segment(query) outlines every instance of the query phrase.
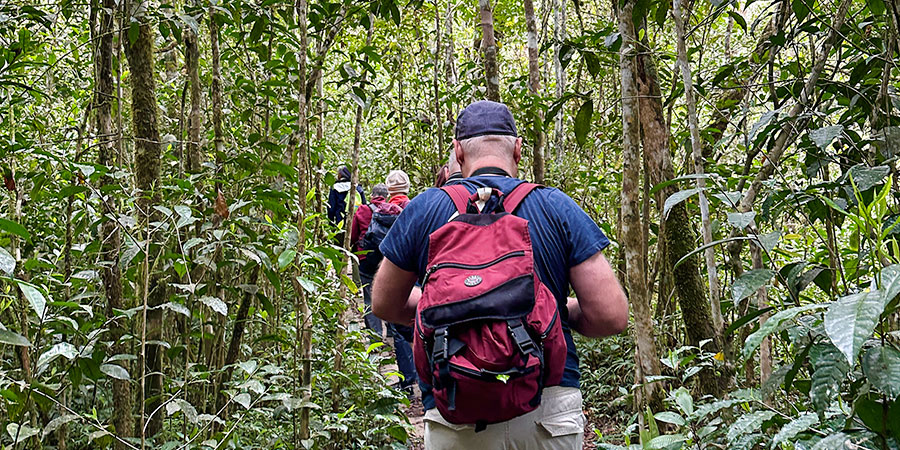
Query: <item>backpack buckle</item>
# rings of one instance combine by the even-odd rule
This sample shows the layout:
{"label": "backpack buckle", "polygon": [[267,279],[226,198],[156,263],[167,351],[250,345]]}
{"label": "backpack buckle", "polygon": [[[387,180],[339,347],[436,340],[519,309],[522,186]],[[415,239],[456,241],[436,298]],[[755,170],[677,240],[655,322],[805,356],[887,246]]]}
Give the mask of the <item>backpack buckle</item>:
{"label": "backpack buckle", "polygon": [[444,327],[439,329],[435,333],[435,340],[433,350],[433,361],[438,362],[446,360],[448,356],[447,347],[447,329]]}
{"label": "backpack buckle", "polygon": [[525,328],[521,320],[511,320],[507,322],[510,333],[516,345],[523,354],[530,354],[536,351],[535,343]]}

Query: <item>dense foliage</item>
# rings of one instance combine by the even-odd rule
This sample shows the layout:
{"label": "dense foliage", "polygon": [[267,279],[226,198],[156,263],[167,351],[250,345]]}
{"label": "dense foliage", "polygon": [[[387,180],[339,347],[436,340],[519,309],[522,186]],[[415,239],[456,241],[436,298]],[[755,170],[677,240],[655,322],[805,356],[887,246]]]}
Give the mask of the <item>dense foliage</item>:
{"label": "dense foliage", "polygon": [[369,189],[395,167],[410,173],[414,193],[427,189],[447,155],[458,110],[473,100],[497,96],[512,109],[526,143],[519,175],[561,188],[577,201],[615,242],[607,253],[629,294],[634,319],[627,335],[596,341],[579,338],[585,410],[591,423],[586,440],[606,448],[691,448],[900,449],[900,175],[896,162],[900,149],[900,6],[892,0],[598,1],[485,2],[495,43],[482,38],[485,14],[475,2],[317,1],[92,0],[88,5],[62,0],[43,2],[0,1],[0,154],[5,200],[0,206],[0,446],[7,448],[402,448],[419,442],[407,417],[409,400],[392,385],[391,351],[359,326],[361,303],[340,229],[327,221],[324,204],[338,164],[350,164],[356,182]]}

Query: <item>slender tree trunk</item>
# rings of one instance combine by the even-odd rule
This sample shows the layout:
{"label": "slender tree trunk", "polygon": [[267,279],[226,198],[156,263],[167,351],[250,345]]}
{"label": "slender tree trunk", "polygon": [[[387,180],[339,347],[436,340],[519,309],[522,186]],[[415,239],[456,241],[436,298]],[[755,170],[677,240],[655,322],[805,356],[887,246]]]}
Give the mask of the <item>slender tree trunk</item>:
{"label": "slender tree trunk", "polygon": [[[555,92],[557,100],[561,99],[565,95],[567,80],[565,68],[562,63],[562,56],[561,54],[562,44],[566,39],[566,24],[567,20],[566,11],[566,4],[567,0],[555,0],[554,17],[554,64],[556,80]],[[561,108],[555,119],[554,139],[554,143],[557,161],[560,161],[565,152],[565,108]]]}
{"label": "slender tree trunk", "polygon": [[200,149],[200,137],[202,121],[201,112],[201,96],[199,70],[199,42],[198,35],[189,27],[185,27],[185,63],[190,85],[190,112],[188,118],[188,141],[186,146],[185,171],[189,173],[197,173],[200,169],[201,158]]}
{"label": "slender tree trunk", "polygon": [[[696,102],[694,96],[691,71],[686,48],[683,14],[680,0],[674,0],[672,13],[675,23],[678,63],[681,67],[688,113],[688,120],[691,139],[694,170],[696,174],[705,174],[705,161],[703,155],[703,144],[700,133]],[[709,246],[705,251],[709,292],[709,299],[716,339],[721,342],[724,329],[724,321],[722,315],[720,300],[720,292],[717,266],[715,258],[715,249],[709,245],[712,241],[712,236],[709,205],[705,189],[705,178],[696,178],[696,185],[699,190],[698,196],[701,215],[701,233],[704,245]]]}
{"label": "slender tree trunk", "polygon": [[[306,292],[297,280],[302,273],[302,265],[297,265],[297,276],[293,277],[293,287],[295,291],[295,340],[299,343],[294,352],[295,366],[301,372],[293,378],[300,381],[301,396],[304,405],[309,405],[311,400],[311,351],[312,317]],[[309,161],[308,137],[307,102],[303,92],[298,92],[298,118],[296,136],[298,155],[298,202],[299,208],[296,224],[299,235],[297,253],[301,258],[305,251],[306,239],[306,231],[304,220],[307,210],[306,195],[307,197],[306,172]],[[308,39],[307,32],[308,22],[307,13],[308,9],[307,0],[297,0],[296,5],[297,21],[300,32],[300,45],[299,54],[305,56],[308,52]],[[294,442],[296,447],[310,436],[310,406],[302,406],[299,412],[299,424],[294,423],[296,432]],[[305,88],[307,81],[307,63],[305,57],[300,57],[298,67],[298,88]],[[322,126],[322,119],[320,115],[318,127]],[[323,100],[319,91],[319,103]],[[317,138],[321,138],[317,130]]]}
{"label": "slender tree trunk", "polygon": [[433,73],[434,107],[434,112],[435,116],[434,123],[437,132],[436,153],[439,157],[445,153],[443,118],[441,112],[441,102],[439,88],[439,80],[440,68],[438,62],[441,57],[441,44],[440,11],[438,0],[434,0],[435,37],[435,43]]}
{"label": "slender tree trunk", "polygon": [[455,59],[455,47],[453,37],[453,33],[455,17],[452,1],[448,1],[445,22],[445,43],[444,48],[445,52],[444,61],[447,86],[455,86],[458,81],[458,77]]}
{"label": "slender tree trunk", "polygon": [[[116,0],[102,0],[102,6],[98,10],[100,37],[98,45],[96,68],[97,72],[96,119],[99,139],[97,164],[109,168],[109,173],[113,173],[116,166],[116,142],[119,138],[113,132],[112,103],[115,96],[112,76],[114,13],[117,9]],[[107,302],[107,317],[116,317],[116,310],[127,309],[124,301],[119,260],[121,242],[116,204],[114,198],[106,197],[102,199],[103,221],[99,228],[101,243],[101,259],[107,263],[102,265],[101,274]],[[112,379],[113,423],[116,435],[121,438],[133,437],[133,394],[130,380]],[[127,318],[123,315],[109,323],[109,337],[113,345],[112,354],[128,354],[130,351],[127,344],[121,341],[121,337],[129,332]],[[111,183],[111,179],[103,176],[99,183],[100,192],[104,192],[102,187]],[[126,360],[115,362],[130,372],[130,366]],[[117,440],[114,444],[115,450],[122,450],[126,448],[123,443]]]}
{"label": "slender tree trunk", "polygon": [[[130,71],[132,94],[132,120],[134,140],[135,183],[139,193],[137,204],[139,229],[147,230],[145,249],[149,249],[154,237],[150,233],[150,223],[156,220],[153,206],[159,202],[158,184],[160,175],[161,142],[158,127],[158,117],[153,46],[154,36],[145,4],[127,1],[127,16],[137,21],[139,31],[135,41],[126,43],[125,49]],[[145,252],[145,285],[143,289],[145,297],[145,321],[142,334],[146,337],[147,344],[142,343],[143,370],[141,376],[143,386],[142,400],[144,411],[142,422],[149,416],[149,422],[140,424],[142,438],[155,435],[162,427],[162,414],[157,410],[160,405],[162,389],[162,347],[154,342],[161,341],[162,310],[158,308],[164,297],[164,288],[157,274],[150,274],[148,267],[151,256]]]}
{"label": "slender tree trunk", "polygon": [[[216,164],[215,173],[215,177],[217,180],[222,169],[222,164],[224,160],[224,133],[222,125],[223,108],[222,91],[222,77],[220,67],[219,34],[219,26],[215,18],[213,6],[210,4],[209,13],[209,30],[211,53],[211,65],[212,71],[211,94],[212,117],[213,121],[215,157]],[[220,183],[216,181],[215,192],[216,199],[220,195],[221,191]]]}
{"label": "slender tree trunk", "polygon": [[533,0],[524,0],[524,4],[527,35],[527,44],[529,75],[528,82],[529,93],[533,99],[532,103],[534,112],[533,123],[533,130],[535,137],[533,145],[533,175],[535,183],[543,184],[545,172],[544,145],[546,138],[543,125],[544,119],[543,111],[537,105],[540,92],[539,48],[535,14]]}
{"label": "slender tree trunk", "polygon": [[[343,247],[349,252],[351,244],[350,239],[352,219],[355,211],[356,191],[359,180],[358,168],[363,116],[363,109],[362,105],[357,105],[355,120],[354,137],[352,153],[351,174],[351,183],[347,201],[347,206]],[[346,314],[341,314],[338,330],[334,366],[335,373],[340,373],[343,368],[344,335],[347,323]],[[338,411],[341,397],[341,381],[336,381],[332,386],[332,411]],[[370,13],[370,24],[367,35],[366,45],[370,46],[373,42],[375,17]],[[347,275],[352,261],[348,255],[346,263],[342,269],[342,278]],[[340,298],[347,298],[347,287],[342,282],[340,290]],[[366,84],[366,71],[361,76],[361,87]],[[365,61],[368,62],[368,56],[364,56]],[[334,379],[339,380],[339,376]]]}
{"label": "slender tree trunk", "polygon": [[624,5],[619,6],[618,25],[623,41],[620,54],[620,68],[622,95],[623,133],[623,160],[621,206],[621,230],[626,266],[626,284],[633,315],[637,357],[635,383],[641,385],[641,404],[658,404],[660,392],[658,383],[643,383],[646,377],[661,374],[652,321],[652,314],[642,259],[643,237],[639,196],[641,180],[640,175],[640,136],[638,95],[635,83],[635,36],[632,20],[633,3],[626,1]]}
{"label": "slender tree trunk", "polygon": [[[772,374],[772,352],[771,339],[767,335],[760,344],[760,385],[765,384]],[[764,268],[762,259],[761,248],[756,243],[752,243],[750,249],[753,268],[758,270]],[[767,291],[767,287],[763,286],[756,292],[756,307],[758,310],[767,307],[768,300]],[[769,316],[767,313],[760,316],[759,325],[761,327],[765,324]],[[768,403],[772,401],[769,395],[764,400]]]}
{"label": "slender tree trunk", "polygon": [[[233,373],[233,364],[237,362],[239,358],[240,348],[242,338],[246,331],[249,309],[255,296],[250,290],[245,290],[235,318],[231,337],[225,357],[223,365],[223,370],[220,374],[217,384],[219,388],[216,394],[216,402],[215,411],[218,412],[225,406],[226,400],[224,385],[230,381]],[[247,284],[251,287],[256,287],[260,268],[258,265],[251,270]],[[214,425],[214,429],[221,429],[221,425]]]}
{"label": "slender tree trunk", "polygon": [[501,102],[500,91],[500,80],[496,40],[494,35],[493,16],[490,0],[479,0],[479,14],[482,33],[481,47],[483,51],[484,55],[485,76],[486,88],[485,98],[492,101]]}

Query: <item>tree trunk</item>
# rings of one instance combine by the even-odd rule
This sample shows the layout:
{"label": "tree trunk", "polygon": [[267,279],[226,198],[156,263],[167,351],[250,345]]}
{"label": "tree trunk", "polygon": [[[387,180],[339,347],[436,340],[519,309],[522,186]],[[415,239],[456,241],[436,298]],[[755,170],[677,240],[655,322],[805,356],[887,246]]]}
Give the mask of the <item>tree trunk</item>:
{"label": "tree trunk", "polygon": [[652,314],[642,259],[643,237],[639,195],[641,181],[639,111],[635,81],[635,36],[632,20],[633,4],[627,0],[618,13],[618,27],[623,40],[620,53],[620,68],[622,95],[623,135],[623,160],[621,205],[621,233],[624,250],[626,269],[626,285],[634,319],[634,328],[636,347],[636,375],[635,384],[642,385],[640,404],[658,404],[660,392],[658,383],[643,383],[646,377],[660,374],[660,366],[652,323]]}
{"label": "tree trunk", "polygon": [[524,0],[525,17],[526,21],[528,62],[529,72],[528,83],[529,93],[532,97],[534,114],[533,121],[533,132],[535,137],[533,145],[533,171],[534,183],[544,184],[545,165],[544,156],[544,145],[546,138],[543,125],[544,119],[543,111],[537,105],[540,94],[539,48],[533,0]]}
{"label": "tree trunk", "polygon": [[184,170],[188,173],[196,173],[200,171],[201,156],[200,151],[200,137],[202,120],[201,111],[201,98],[199,68],[199,42],[198,35],[189,27],[185,27],[185,63],[190,85],[190,112],[188,118],[188,141],[186,146],[185,165]]}
{"label": "tree trunk", "polygon": [[457,69],[455,62],[455,47],[453,37],[453,33],[455,18],[453,7],[453,2],[448,1],[445,22],[445,42],[444,49],[445,53],[444,60],[447,86],[455,86],[458,81]]}
{"label": "tree trunk", "polygon": [[[764,385],[772,374],[772,349],[770,336],[766,336],[760,344],[760,385]],[[752,243],[750,248],[753,268],[758,270],[764,268],[762,259],[761,248],[756,243]],[[757,291],[756,298],[756,307],[759,311],[767,306],[768,302],[767,291],[767,287],[763,286]],[[769,314],[765,313],[759,317],[759,326],[762,327],[767,321]],[[764,399],[767,403],[771,403],[771,396],[767,395]]]}
{"label": "tree trunk", "polygon": [[[345,223],[345,230],[343,246],[347,251],[351,251],[351,244],[350,240],[352,219],[355,211],[356,191],[359,180],[358,168],[363,116],[363,109],[362,105],[357,105],[356,111],[351,168],[351,183],[349,193],[347,197],[347,207]],[[339,374],[343,368],[344,335],[347,323],[346,314],[341,314],[336,339],[336,348],[334,364],[334,371]],[[340,377],[335,377],[335,381],[332,386],[332,410],[336,412],[340,409],[341,388]],[[375,17],[371,12],[369,17],[370,23],[367,34],[366,46],[371,46],[373,40]],[[351,265],[352,259],[348,256],[346,263],[342,269],[342,278],[347,275]],[[339,297],[346,299],[348,295],[346,285],[342,281]],[[367,71],[361,75],[360,88],[366,85]],[[368,63],[368,55],[363,58]]]}
{"label": "tree trunk", "polygon": [[[306,293],[297,280],[302,271],[302,265],[297,265],[297,275],[292,279],[295,292],[295,340],[299,343],[294,352],[294,363],[300,372],[294,379],[299,379],[302,400],[304,405],[309,405],[311,401],[311,351],[312,317]],[[301,258],[305,251],[306,239],[306,231],[304,220],[307,210],[306,195],[307,197],[306,170],[309,161],[307,103],[302,91],[298,95],[298,116],[296,138],[297,143],[296,148],[299,154],[297,167],[298,171],[298,201],[299,209],[296,222],[299,235],[297,253]],[[300,55],[308,55],[308,39],[307,32],[308,22],[307,13],[308,9],[307,0],[297,0],[296,5],[297,21],[300,31]],[[299,412],[299,426],[295,423],[296,432],[294,442],[295,448],[299,448],[299,444],[310,437],[310,406],[302,406]],[[298,67],[298,88],[305,88],[307,81],[307,63],[305,57],[300,57]],[[318,127],[322,127],[321,116]],[[322,138],[317,130],[317,138]]]}
{"label": "tree trunk", "polygon": [[439,88],[439,82],[440,66],[438,63],[441,57],[441,44],[440,11],[438,7],[438,0],[435,0],[434,8],[435,30],[435,44],[433,70],[434,109],[435,118],[434,123],[437,132],[436,153],[439,157],[445,153],[443,120],[441,112],[441,102]]}
{"label": "tree trunk", "polygon": [[[675,25],[678,63],[681,67],[684,86],[692,148],[692,152],[695,174],[705,174],[705,161],[703,155],[703,145],[700,133],[696,102],[694,96],[691,71],[686,48],[683,14],[681,6],[681,0],[674,0],[672,12]],[[707,247],[705,251],[709,292],[709,301],[716,341],[721,342],[724,329],[724,323],[721,310],[718,274],[714,248],[710,246],[712,239],[709,205],[705,190],[705,179],[697,178],[695,182],[699,191],[698,195],[701,215],[701,227],[703,244]],[[689,15],[689,10],[684,11]]]}
{"label": "tree trunk", "polygon": [[[96,120],[99,139],[97,164],[108,168],[109,173],[113,173],[116,166],[116,141],[118,137],[113,135],[112,101],[115,97],[112,74],[114,13],[117,9],[116,0],[102,0],[102,8],[94,3],[99,19],[99,37],[96,66]],[[101,208],[105,219],[99,227],[101,244],[101,260],[107,263],[102,265],[101,274],[107,302],[107,317],[114,317],[117,310],[127,309],[124,301],[119,260],[121,240],[117,217],[116,202],[111,198],[103,198]],[[133,395],[130,380],[112,379],[113,423],[117,437],[126,438],[133,436]],[[126,316],[120,316],[109,324],[109,337],[113,345],[112,353],[116,355],[131,353],[128,345],[121,341],[121,337],[129,332]],[[104,176],[98,183],[99,192],[103,192],[103,186],[110,184],[112,180]],[[128,362],[124,359],[115,363],[131,373]],[[123,450],[127,447],[121,442],[117,440],[114,444],[115,450]]]}
{"label": "tree trunk", "polygon": [[[159,133],[153,45],[154,36],[145,4],[132,1],[126,3],[127,16],[137,21],[139,31],[134,42],[128,41],[124,47],[129,66],[132,92],[132,121],[134,140],[134,158],[135,184],[138,191],[137,209],[139,229],[147,230],[145,249],[149,249],[154,237],[149,234],[150,222],[157,220],[153,206],[159,202],[158,184],[160,173],[161,146]],[[141,375],[143,408],[142,421],[149,415],[149,422],[140,424],[142,441],[147,436],[153,436],[162,428],[162,414],[157,410],[160,405],[162,389],[162,347],[155,343],[144,343],[161,341],[162,310],[158,308],[164,297],[164,288],[157,274],[150,274],[148,267],[151,256],[145,253],[145,280],[144,284],[145,320],[142,333],[147,340],[142,342],[143,371]]]}
{"label": "tree trunk", "polygon": [[[555,0],[554,17],[554,64],[556,80],[555,93],[558,101],[565,95],[566,89],[566,73],[563,65],[561,52],[562,44],[566,39],[566,0]],[[555,117],[554,142],[557,162],[561,159],[565,151],[565,108],[561,108]]]}
{"label": "tree trunk", "polygon": [[492,8],[491,10],[490,0],[479,0],[479,7],[480,21],[482,32],[481,48],[484,54],[485,77],[486,87],[485,98],[492,101],[501,102],[500,91],[500,83],[499,68],[497,58],[497,47],[494,33]]}
{"label": "tree trunk", "polygon": [[[219,388],[216,394],[216,405],[215,410],[218,414],[226,404],[225,385],[231,379],[233,372],[233,364],[238,361],[242,337],[246,331],[247,318],[250,306],[255,295],[248,290],[245,290],[242,299],[235,317],[231,338],[224,361],[222,366],[224,369],[219,376],[217,384]],[[247,284],[251,287],[256,287],[260,268],[257,264],[251,271]],[[222,425],[214,425],[215,430]]]}
{"label": "tree trunk", "polygon": [[[219,34],[219,27],[214,14],[213,4],[209,7],[209,29],[211,52],[211,65],[212,71],[211,94],[212,117],[213,121],[215,158],[216,163],[215,176],[216,180],[222,168],[222,164],[224,160],[224,134],[222,126],[223,105],[222,94],[222,79],[220,67]],[[216,182],[215,191],[216,198],[218,197],[221,190],[220,182]]]}

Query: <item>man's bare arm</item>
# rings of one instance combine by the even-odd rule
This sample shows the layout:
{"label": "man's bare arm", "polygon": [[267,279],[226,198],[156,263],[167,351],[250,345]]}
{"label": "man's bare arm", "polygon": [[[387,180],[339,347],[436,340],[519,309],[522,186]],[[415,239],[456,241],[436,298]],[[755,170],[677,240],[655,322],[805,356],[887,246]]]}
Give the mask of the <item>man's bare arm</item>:
{"label": "man's bare arm", "polygon": [[570,281],[575,292],[577,298],[569,298],[568,305],[570,327],[587,337],[596,337],[607,336],[620,333],[626,328],[628,320],[628,306],[624,292],[608,262],[601,252],[597,253],[580,264],[570,269]]}
{"label": "man's bare arm", "polygon": [[400,324],[409,325],[413,323],[415,316],[416,306],[421,295],[421,290],[414,287],[417,278],[415,273],[403,270],[386,258],[384,258],[374,279],[372,290],[372,311],[378,317],[389,322]]}

